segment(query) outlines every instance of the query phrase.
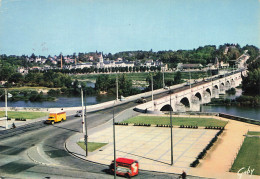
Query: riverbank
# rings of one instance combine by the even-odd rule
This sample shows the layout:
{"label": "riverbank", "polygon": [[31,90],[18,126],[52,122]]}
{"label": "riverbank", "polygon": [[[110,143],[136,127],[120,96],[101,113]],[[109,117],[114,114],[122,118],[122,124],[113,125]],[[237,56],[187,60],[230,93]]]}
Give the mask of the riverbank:
{"label": "riverbank", "polygon": [[[238,178],[237,171],[234,173],[229,172],[230,169],[244,140],[244,135],[247,134],[248,130],[253,131],[259,131],[260,127],[255,125],[245,123],[237,121],[225,119],[226,118],[218,118],[225,121],[229,121],[225,128],[225,130],[216,143],[210,150],[208,155],[202,160],[201,164],[198,165],[198,167],[190,170],[189,174],[206,177],[215,178],[225,178],[234,179]],[[243,174],[243,178],[251,178],[251,176]],[[258,176],[252,176],[252,178],[258,178]]]}
{"label": "riverbank", "polygon": [[242,95],[234,99],[226,98],[213,98],[210,103],[204,105],[215,106],[233,106],[243,106],[248,107],[246,106],[253,107],[260,107],[260,96],[248,96]]}

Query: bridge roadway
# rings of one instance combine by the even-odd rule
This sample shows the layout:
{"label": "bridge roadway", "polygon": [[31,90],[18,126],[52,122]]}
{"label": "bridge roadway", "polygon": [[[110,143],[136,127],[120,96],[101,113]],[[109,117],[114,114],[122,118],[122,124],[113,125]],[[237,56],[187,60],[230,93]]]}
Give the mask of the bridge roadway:
{"label": "bridge roadway", "polygon": [[198,111],[200,110],[200,105],[211,102],[211,98],[219,98],[219,94],[225,94],[225,91],[232,88],[232,87],[236,87],[240,85],[242,81],[242,75],[247,71],[236,71],[236,72],[214,77],[211,79],[206,79],[208,80],[198,82],[191,85],[186,85],[180,88],[172,90],[171,95],[165,96],[159,99],[156,99],[147,103],[136,106],[135,110],[141,112],[158,114],[162,111],[169,111],[170,109],[175,112]]}
{"label": "bridge roadway", "polygon": [[[14,129],[6,131],[0,131],[0,177],[13,178],[93,178],[113,178],[113,176],[107,173],[108,166],[93,163],[81,160],[70,155],[64,148],[64,144],[67,138],[74,134],[81,132],[82,127],[81,123],[82,119],[72,116],[68,116],[67,121],[53,125],[46,125],[41,122],[39,122]],[[111,120],[113,112],[113,108],[108,108],[101,111],[92,112],[87,114],[88,126],[89,129]],[[140,174],[136,178],[177,178],[179,175],[154,172],[144,171],[140,171]],[[115,107],[115,114],[132,107],[136,105],[134,102],[128,102]],[[167,95],[167,92],[156,95],[155,98],[160,98]],[[192,178],[199,178],[197,177],[189,177]]]}

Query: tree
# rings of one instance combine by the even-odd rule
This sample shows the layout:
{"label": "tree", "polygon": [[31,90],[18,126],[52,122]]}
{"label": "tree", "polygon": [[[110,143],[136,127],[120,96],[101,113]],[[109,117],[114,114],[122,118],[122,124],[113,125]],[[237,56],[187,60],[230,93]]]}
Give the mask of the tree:
{"label": "tree", "polygon": [[16,73],[12,74],[10,78],[8,80],[9,83],[13,83],[11,82],[16,83],[23,83],[24,79],[23,75],[20,73]]}
{"label": "tree", "polygon": [[181,73],[179,70],[174,77],[174,84],[178,84],[181,83],[181,78],[182,80]]}
{"label": "tree", "polygon": [[244,92],[244,94],[251,95],[260,95],[260,68],[254,70],[249,72],[247,77],[244,78],[242,82],[242,88]]}
{"label": "tree", "polygon": [[0,80],[3,81],[7,81],[11,76],[14,72],[15,71],[13,67],[8,65],[3,65],[0,69]]}
{"label": "tree", "polygon": [[127,96],[131,95],[132,83],[132,81],[128,79],[127,78],[125,74],[121,74],[121,76],[120,74],[118,78],[119,90],[119,95]]}
{"label": "tree", "polygon": [[147,76],[146,80],[149,84],[148,89],[151,90],[151,75],[153,75],[153,87],[154,91],[156,89],[162,88],[163,86],[163,74],[160,72],[156,73],[154,76],[151,72],[151,74]]}

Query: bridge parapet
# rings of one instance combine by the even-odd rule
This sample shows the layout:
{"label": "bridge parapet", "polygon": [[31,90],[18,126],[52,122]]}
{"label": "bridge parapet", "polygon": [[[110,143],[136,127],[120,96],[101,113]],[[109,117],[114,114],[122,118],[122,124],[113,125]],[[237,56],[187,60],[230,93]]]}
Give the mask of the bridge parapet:
{"label": "bridge parapet", "polygon": [[[195,86],[190,89],[186,89],[182,91],[172,94],[172,100],[171,102],[173,111],[176,112],[195,111],[199,111],[200,109],[200,104],[207,103],[211,102],[211,98],[219,98],[219,94],[225,94],[225,91],[231,88],[231,87],[235,87],[239,85],[242,81],[241,74],[239,71],[238,73],[230,74],[229,75],[222,78],[219,78],[212,81],[209,81],[200,85]],[[156,100],[156,106],[155,110],[160,111],[165,106],[170,104],[169,96],[167,96]],[[152,105],[147,105],[150,106]]]}

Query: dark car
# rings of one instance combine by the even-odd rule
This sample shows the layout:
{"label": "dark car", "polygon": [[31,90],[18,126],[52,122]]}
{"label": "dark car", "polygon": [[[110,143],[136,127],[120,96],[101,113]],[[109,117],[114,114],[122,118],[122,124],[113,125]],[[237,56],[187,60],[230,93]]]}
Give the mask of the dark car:
{"label": "dark car", "polygon": [[146,103],[147,102],[145,98],[144,97],[140,97],[142,98],[136,100],[136,103]]}
{"label": "dark car", "polygon": [[169,89],[168,94],[173,94],[174,92],[174,90],[170,90]]}
{"label": "dark car", "polygon": [[[80,111],[77,111],[75,117],[82,117],[82,110],[78,110]],[[86,117],[86,112],[85,115]]]}

